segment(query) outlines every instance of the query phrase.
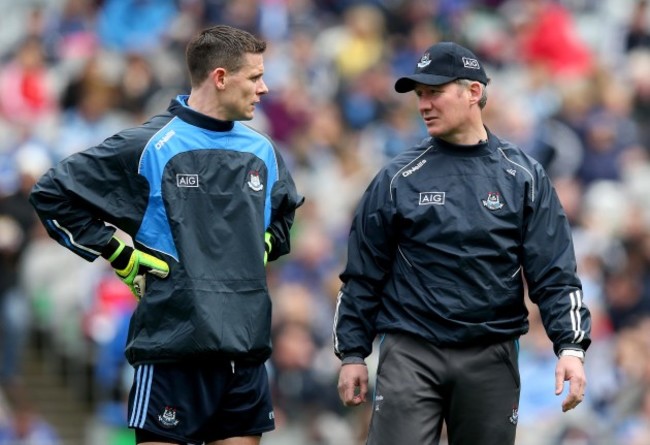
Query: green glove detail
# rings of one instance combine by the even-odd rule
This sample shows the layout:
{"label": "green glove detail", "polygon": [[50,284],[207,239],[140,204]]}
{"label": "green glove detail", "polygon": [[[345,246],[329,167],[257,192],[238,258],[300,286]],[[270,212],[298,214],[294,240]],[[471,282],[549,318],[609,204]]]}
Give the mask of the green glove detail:
{"label": "green glove detail", "polygon": [[119,278],[126,284],[137,299],[140,300],[145,293],[146,285],[146,274],[149,273],[160,278],[166,278],[169,273],[169,267],[166,262],[146,253],[128,246],[122,241],[114,237],[108,245],[114,247],[117,240],[117,246],[113,252],[107,258]]}
{"label": "green glove detail", "polygon": [[272,236],[269,232],[265,232],[265,237],[264,235],[265,243],[264,264],[266,266],[268,260],[268,256],[271,251],[272,247]]}

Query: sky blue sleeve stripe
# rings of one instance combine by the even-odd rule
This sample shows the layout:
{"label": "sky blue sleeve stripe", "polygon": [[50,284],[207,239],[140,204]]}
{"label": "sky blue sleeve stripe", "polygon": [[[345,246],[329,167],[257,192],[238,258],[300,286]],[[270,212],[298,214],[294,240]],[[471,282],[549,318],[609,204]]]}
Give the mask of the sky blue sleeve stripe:
{"label": "sky blue sleeve stripe", "polygon": [[262,152],[267,154],[265,157],[260,156],[267,168],[268,175],[265,200],[264,217],[265,230],[269,227],[271,220],[271,212],[272,208],[271,204],[272,190],[279,177],[278,165],[275,151],[271,145],[271,148]]}
{"label": "sky blue sleeve stripe", "polygon": [[174,138],[180,130],[181,120],[174,118],[151,138],[142,153],[139,165],[139,172],[148,180],[150,187],[148,205],[143,218],[140,229],[135,237],[136,241],[152,249],[171,256],[178,261],[178,253],[172,235],[171,229],[162,198],[162,177],[165,166],[170,159],[182,150],[174,149]]}
{"label": "sky blue sleeve stripe", "polygon": [[235,122],[235,130],[241,133],[251,140],[250,145],[246,145],[250,149],[242,151],[248,151],[262,160],[267,168],[267,178],[265,198],[264,218],[265,230],[269,227],[271,220],[271,199],[273,186],[279,179],[279,170],[277,156],[272,143],[267,137],[246,125],[240,122]]}

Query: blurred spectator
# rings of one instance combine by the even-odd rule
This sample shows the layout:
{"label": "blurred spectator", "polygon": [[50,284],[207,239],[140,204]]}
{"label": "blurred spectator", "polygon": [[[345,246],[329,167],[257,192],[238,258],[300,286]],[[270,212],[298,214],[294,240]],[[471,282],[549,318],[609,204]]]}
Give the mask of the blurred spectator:
{"label": "blurred spectator", "polygon": [[7,398],[0,390],[0,445],[64,445],[60,440],[57,432],[54,427],[50,424],[32,404],[24,387],[17,391],[16,388],[12,388],[6,392]]}
{"label": "blurred spectator", "polygon": [[92,65],[98,61],[91,60],[81,79],[72,84],[67,92],[67,97],[71,106],[61,114],[53,150],[56,161],[81,150],[99,143],[104,139],[127,125],[134,116],[129,116],[116,109],[119,102],[118,88],[115,84],[105,77],[98,73],[101,66],[96,67]]}
{"label": "blurred spectator", "polygon": [[650,49],[643,51],[634,51],[629,56],[629,67],[632,97],[632,107],[631,116],[636,123],[639,130],[639,138],[641,145],[645,148],[646,153],[650,155],[650,78],[647,74],[650,70]]}
{"label": "blurred spectator", "polygon": [[397,100],[386,103],[383,118],[371,121],[361,134],[360,145],[362,153],[382,159],[382,163],[398,155],[405,147],[412,146],[426,137],[426,130],[418,121],[413,119],[413,107],[403,100]]}
{"label": "blurred spectator", "polygon": [[645,445],[649,443],[650,435],[650,387],[644,385],[641,394],[638,411],[626,421],[619,430],[619,437],[622,443],[633,445]]}
{"label": "blurred spectator", "polygon": [[44,43],[49,60],[65,63],[71,62],[75,63],[80,60],[90,57],[98,48],[98,40],[94,28],[95,9],[97,2],[93,0],[65,0],[60,9],[51,7],[46,11],[41,10],[43,24],[39,35]]}
{"label": "blurred spectator", "polygon": [[[323,55],[317,44],[316,35],[316,30],[300,26],[292,34],[291,40],[273,47],[269,50],[273,55],[266,64],[269,78],[268,83],[270,90],[269,97],[273,97],[277,88],[288,88],[295,93],[299,90],[304,97],[293,97],[304,107],[307,102],[312,108],[314,103],[319,104],[329,102],[339,89],[339,78],[332,75],[333,67],[333,62]],[[309,98],[314,102],[309,104]]]}
{"label": "blurred spectator", "polygon": [[14,158],[18,175],[18,188],[13,192],[0,198],[0,390],[21,392],[22,381],[21,376],[23,352],[28,338],[30,319],[30,306],[28,298],[20,284],[20,265],[25,251],[31,240],[32,232],[36,222],[36,215],[27,198],[36,180],[49,165],[38,162],[38,157],[29,152],[18,152]]}
{"label": "blurred spectator", "polygon": [[134,53],[126,56],[126,65],[123,70],[120,81],[118,85],[119,99],[117,106],[122,110],[130,114],[136,122],[142,122],[149,114],[148,106],[155,94],[161,86],[148,59],[144,55]]}
{"label": "blurred spectator", "polygon": [[628,88],[616,81],[616,77],[605,75],[597,78],[596,88],[599,95],[599,105],[593,108],[584,122],[584,155],[582,163],[577,175],[585,185],[597,180],[621,180],[627,163],[633,162],[635,151],[643,152],[639,144],[638,133],[636,124],[631,118],[631,96]]}
{"label": "blurred spectator", "polygon": [[75,72],[71,74],[66,84],[63,86],[59,101],[59,106],[65,111],[78,107],[86,90],[92,89],[95,84],[102,84],[107,82],[106,68],[107,63],[102,58],[102,52],[86,59],[80,68]]}
{"label": "blurred spectator", "polygon": [[64,445],[60,441],[57,433],[51,425],[32,409],[26,407],[13,410],[10,416],[8,425],[0,425],[0,445]]}
{"label": "blurred spectator", "polygon": [[558,78],[578,78],[588,75],[593,68],[593,56],[589,47],[581,40],[570,12],[560,3],[553,0],[510,0],[504,8],[510,15],[518,47],[517,57],[520,57],[522,62],[545,69],[552,76]]}
{"label": "blurred spectator", "polygon": [[341,97],[340,101],[345,122],[354,130],[360,130],[375,122],[383,120],[385,115],[393,104],[391,100],[393,96],[385,94],[392,82],[389,66],[381,63],[377,63],[366,71],[343,86],[340,92]]}
{"label": "blurred spectator", "polygon": [[57,112],[56,93],[54,81],[50,68],[46,65],[43,45],[37,37],[29,37],[20,43],[11,59],[3,65],[0,74],[0,116],[13,123],[33,125],[52,117]]}
{"label": "blurred spectator", "polygon": [[343,20],[339,25],[331,27],[320,35],[318,44],[320,52],[333,60],[338,74],[344,82],[348,82],[378,63],[385,54],[385,19],[380,9],[370,4],[361,3],[350,7],[343,12]]}
{"label": "blurred spectator", "polygon": [[[280,317],[286,319],[288,314],[295,314],[300,307],[299,300],[301,295],[306,297],[309,310],[302,311],[303,314],[308,315],[309,319],[291,319],[304,323],[308,323],[312,328],[315,338],[321,343],[331,340],[331,322],[334,312],[332,300],[327,293],[327,281],[337,269],[338,263],[333,254],[332,240],[318,223],[314,220],[313,224],[307,224],[301,228],[300,234],[297,238],[292,251],[293,255],[285,261],[282,268],[277,272],[280,282],[285,283],[276,290],[278,296]],[[294,307],[292,311],[283,311],[281,307]]]}
{"label": "blurred spectator", "polygon": [[[318,444],[322,443],[333,444],[351,443],[351,431],[347,428],[340,428],[344,420],[338,419],[339,427],[334,430],[321,428],[320,424],[327,412],[340,413],[341,409],[335,390],[335,374],[326,374],[314,365],[317,347],[309,325],[296,321],[287,321],[281,323],[274,328],[273,336],[274,352],[269,364],[274,400],[277,404],[276,418],[281,424],[289,421],[302,423],[306,426],[309,443]],[[325,439],[334,433],[336,437]],[[337,429],[340,435],[336,434]]]}
{"label": "blurred spectator", "polygon": [[103,0],[97,14],[97,33],[101,46],[109,50],[124,53],[152,53],[164,44],[167,30],[177,11],[176,2],[172,0]]}
{"label": "blurred spectator", "polygon": [[37,224],[37,229],[23,255],[20,267],[20,285],[30,302],[33,312],[33,332],[38,340],[42,338],[45,356],[58,366],[60,360],[74,365],[85,364],[89,358],[85,356],[88,350],[82,335],[82,319],[83,309],[88,303],[96,282],[96,276],[104,271],[62,248],[48,237],[41,225]]}
{"label": "blurred spectator", "polygon": [[255,34],[260,34],[260,15],[259,2],[256,0],[226,0],[223,5],[220,14],[220,21],[225,22],[232,26],[240,28]]}
{"label": "blurred spectator", "polygon": [[527,298],[526,302],[529,310],[529,320],[530,326],[528,334],[521,339],[521,350],[519,360],[519,366],[522,384],[519,408],[518,436],[530,442],[529,436],[535,438],[535,443],[544,444],[549,442],[555,430],[550,426],[556,421],[552,413],[557,410],[557,398],[554,394],[554,388],[555,382],[549,377],[554,375],[554,371],[557,359],[553,353],[551,344],[546,335],[538,310]]}
{"label": "blurred spectator", "polygon": [[639,48],[650,49],[650,28],[648,25],[650,18],[650,14],[647,0],[637,0],[630,14],[630,22],[625,37],[625,51],[631,51]]}
{"label": "blurred spectator", "polygon": [[390,59],[391,70],[394,77],[410,74],[412,71],[412,60],[416,60],[428,47],[433,42],[439,41],[442,37],[434,23],[427,20],[420,20],[402,34],[395,34],[391,36]]}
{"label": "blurred spectator", "polygon": [[649,302],[642,298],[640,283],[638,277],[627,270],[621,270],[613,273],[606,278],[606,283],[608,310],[611,321],[615,330],[619,330],[638,322],[642,317],[647,316],[650,312],[650,306]]}
{"label": "blurred spectator", "polygon": [[173,18],[166,33],[167,40],[166,44],[172,51],[182,53],[193,35],[205,25],[209,25],[205,21],[209,2],[201,0],[178,0],[178,12]]}
{"label": "blurred spectator", "polygon": [[285,145],[290,145],[299,129],[308,124],[311,117],[311,108],[308,102],[309,98],[301,94],[304,88],[297,78],[293,82],[279,87],[274,94],[269,96],[268,100],[263,103],[263,109],[269,120],[269,134],[278,144]]}
{"label": "blurred spectator", "polygon": [[[596,108],[598,99],[592,78],[588,78],[576,79],[558,83],[556,87],[559,95],[560,102],[557,111],[551,116],[573,131],[579,139],[581,144],[584,144],[584,138],[586,123],[591,112]],[[584,146],[580,149],[584,152]]]}

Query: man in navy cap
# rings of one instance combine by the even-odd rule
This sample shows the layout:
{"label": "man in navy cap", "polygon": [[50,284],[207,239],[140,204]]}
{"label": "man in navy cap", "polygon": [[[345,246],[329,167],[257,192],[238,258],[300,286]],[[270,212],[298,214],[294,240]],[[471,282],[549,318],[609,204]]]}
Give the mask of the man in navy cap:
{"label": "man in navy cap", "polygon": [[338,386],[340,398],[347,406],[361,405],[367,398],[368,374],[364,359],[370,354],[375,336],[380,335],[381,343],[368,445],[438,444],[444,422],[451,445],[514,445],[521,383],[518,367],[518,338],[528,331],[525,291],[540,310],[544,325],[558,357],[555,376],[555,393],[560,396],[567,380],[569,389],[561,404],[562,411],[572,410],[583,400],[586,382],[583,360],[590,341],[590,314],[583,302],[569,223],[553,187],[542,166],[511,143],[492,134],[483,124],[482,111],[486,103],[489,79],[481,62],[471,51],[450,41],[432,45],[420,58],[413,74],[396,80],[396,92],[415,92],[418,108],[430,137],[395,158],[375,176],[358,205],[350,231],[347,264],[340,277],[343,283],[339,293],[333,333],[335,353],[342,361]]}

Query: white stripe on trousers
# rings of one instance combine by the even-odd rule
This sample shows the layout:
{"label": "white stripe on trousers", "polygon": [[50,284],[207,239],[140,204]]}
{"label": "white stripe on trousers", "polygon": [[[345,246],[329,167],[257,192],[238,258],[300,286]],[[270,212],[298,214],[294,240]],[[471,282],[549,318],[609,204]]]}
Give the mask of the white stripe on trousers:
{"label": "white stripe on trousers", "polygon": [[129,422],[129,427],[133,427],[142,429],[144,426],[149,402],[154,369],[154,365],[142,365],[137,367],[135,381],[135,394],[131,416]]}

